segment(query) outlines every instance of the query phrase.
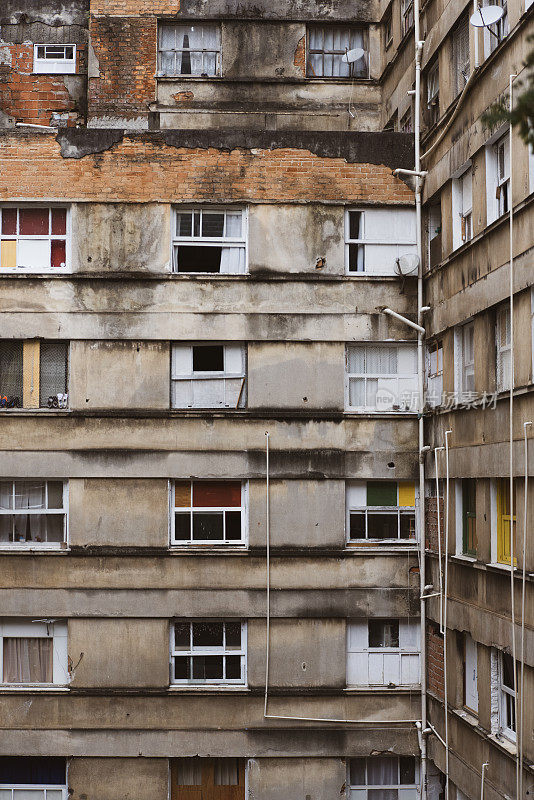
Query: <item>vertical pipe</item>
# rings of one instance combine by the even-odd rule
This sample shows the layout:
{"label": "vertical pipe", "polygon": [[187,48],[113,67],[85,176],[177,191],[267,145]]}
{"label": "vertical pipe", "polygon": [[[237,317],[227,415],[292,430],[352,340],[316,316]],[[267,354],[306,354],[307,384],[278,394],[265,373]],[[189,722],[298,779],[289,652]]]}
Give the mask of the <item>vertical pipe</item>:
{"label": "vertical pipe", "polygon": [[484,800],[484,795],[485,773],[485,768],[489,766],[489,762],[485,762],[482,764],[481,781],[481,793],[480,800]]}
{"label": "vertical pipe", "polygon": [[524,431],[524,493],[523,516],[522,580],[521,609],[521,657],[520,694],[520,712],[518,736],[519,764],[519,789],[518,800],[521,800],[523,793],[523,744],[524,722],[524,647],[525,625],[525,604],[526,570],[527,515],[528,505],[528,450],[527,427],[532,425],[531,421],[523,423]]}
{"label": "vertical pipe", "polygon": [[443,581],[442,548],[441,537],[439,485],[438,462],[437,455],[438,451],[443,450],[443,447],[434,448],[435,470],[436,496],[437,518],[438,551],[439,559],[439,576],[440,598],[439,602],[440,606],[440,633],[444,634],[443,621]]}
{"label": "vertical pipe", "polygon": [[449,525],[450,511],[449,507],[450,499],[449,458],[449,448],[448,437],[452,431],[446,429],[445,434],[446,475],[445,528],[445,540],[444,544],[445,558],[445,577],[444,600],[443,638],[444,682],[444,711],[445,733],[446,767],[446,783],[445,800],[449,800],[449,747],[448,724],[448,692],[447,669],[447,646],[448,584],[449,538]]}
{"label": "vertical pipe", "polygon": [[[513,127],[510,121],[509,130],[509,156],[510,170],[508,203],[509,204],[509,287],[510,321],[510,333],[511,347],[510,351],[509,390],[509,481],[510,503],[510,575],[512,644],[514,707],[516,734],[518,740],[518,702],[517,671],[516,662],[517,658],[516,645],[515,614],[515,575],[514,528],[513,524],[514,510],[513,442],[513,403],[514,381],[514,311],[513,226]],[[516,796],[519,800],[519,740],[516,749]],[[509,80],[509,109],[511,114],[513,107],[513,81],[516,75],[510,73]]]}
{"label": "vertical pipe", "polygon": [[[472,26],[474,31],[474,43],[475,71],[479,66],[479,31],[477,27]],[[478,10],[478,0],[473,0],[473,13],[476,13]]]}
{"label": "vertical pipe", "polygon": [[269,445],[269,433],[265,431],[266,441],[266,649],[265,674],[264,718],[267,716],[269,676],[270,646],[270,502]]}

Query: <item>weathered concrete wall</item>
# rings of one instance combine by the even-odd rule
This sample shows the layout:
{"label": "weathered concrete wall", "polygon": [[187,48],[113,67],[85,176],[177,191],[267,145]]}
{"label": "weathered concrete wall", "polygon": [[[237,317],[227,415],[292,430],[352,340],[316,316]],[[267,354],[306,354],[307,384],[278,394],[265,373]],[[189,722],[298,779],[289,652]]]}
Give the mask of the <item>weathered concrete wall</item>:
{"label": "weathered concrete wall", "polygon": [[69,795],[73,800],[130,800],[134,797],[138,800],[162,800],[167,797],[169,774],[168,760],[164,758],[157,759],[137,758],[74,758],[69,761],[68,777]]}
{"label": "weathered concrete wall", "polygon": [[261,800],[285,800],[289,797],[312,797],[316,800],[329,800],[334,797],[344,797],[347,773],[345,760],[339,759],[303,759],[266,758],[259,760],[252,760],[249,765],[248,779],[249,783],[249,796]]}

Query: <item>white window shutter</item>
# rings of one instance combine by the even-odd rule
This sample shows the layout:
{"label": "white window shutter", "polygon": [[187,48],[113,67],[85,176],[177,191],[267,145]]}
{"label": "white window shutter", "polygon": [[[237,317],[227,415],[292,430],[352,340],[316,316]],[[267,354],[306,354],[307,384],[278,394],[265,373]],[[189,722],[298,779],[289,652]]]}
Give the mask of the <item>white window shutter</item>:
{"label": "white window shutter", "polygon": [[192,374],[192,345],[178,345],[174,344],[172,348],[172,378],[190,375]]}
{"label": "white window shutter", "polygon": [[401,684],[400,665],[400,653],[386,653],[383,654],[383,684],[387,685],[391,683],[397,685]]}
{"label": "white window shutter", "polygon": [[472,710],[478,713],[478,687],[477,664],[477,645],[470,635],[466,633],[465,640],[465,698],[466,706]]}
{"label": "white window shutter", "polygon": [[352,508],[366,506],[366,491],[367,485],[365,481],[354,481],[346,484],[346,500],[348,508]]}
{"label": "white window shutter", "polygon": [[243,365],[244,358],[243,347],[240,345],[226,345],[224,348],[224,370],[226,374],[239,375],[244,372],[244,363]]}
{"label": "white window shutter", "polygon": [[17,244],[17,266],[35,269],[49,270],[51,257],[50,252],[50,239],[26,239],[20,238]]}
{"label": "white window shutter", "polygon": [[399,645],[401,650],[414,651],[418,651],[420,648],[420,624],[418,620],[405,620],[401,619],[399,622]]}
{"label": "white window shutter", "polygon": [[420,654],[410,654],[404,653],[400,654],[401,664],[401,672],[400,681],[401,685],[412,685],[420,683]]}
{"label": "white window shutter", "polygon": [[368,624],[367,620],[360,620],[362,621],[350,622],[348,628],[348,647],[349,651],[368,649]]}
{"label": "white window shutter", "polygon": [[364,652],[349,652],[347,655],[347,663],[346,682],[348,686],[369,686],[368,654]]}

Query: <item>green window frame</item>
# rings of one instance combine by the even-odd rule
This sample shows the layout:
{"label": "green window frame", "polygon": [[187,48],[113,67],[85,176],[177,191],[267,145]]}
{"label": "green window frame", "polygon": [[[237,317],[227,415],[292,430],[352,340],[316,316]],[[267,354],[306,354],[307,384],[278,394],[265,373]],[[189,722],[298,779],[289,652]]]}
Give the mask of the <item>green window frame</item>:
{"label": "green window frame", "polygon": [[462,479],[462,511],[463,533],[463,553],[472,556],[477,556],[476,512],[476,479]]}

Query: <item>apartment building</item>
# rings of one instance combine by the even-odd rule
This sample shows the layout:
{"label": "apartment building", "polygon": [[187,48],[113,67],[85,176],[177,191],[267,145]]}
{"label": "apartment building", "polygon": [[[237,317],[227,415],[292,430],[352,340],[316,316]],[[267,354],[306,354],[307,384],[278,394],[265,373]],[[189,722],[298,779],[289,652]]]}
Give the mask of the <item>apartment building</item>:
{"label": "apartment building", "polygon": [[[394,172],[414,166],[414,6],[412,2],[204,3],[194,0],[6,0],[0,12],[0,139],[1,271],[0,404],[3,469],[0,485],[1,612],[0,796],[14,800],[219,800],[297,798],[304,800],[480,797],[516,797],[532,792],[533,668],[532,542],[524,534],[524,423],[530,421],[533,368],[529,201],[534,162],[514,132],[512,160],[503,130],[485,130],[480,115],[502,94],[527,53],[530,12],[513,0],[498,25],[475,33],[469,5],[428,0],[421,11],[424,195],[425,442],[418,442],[418,410],[417,321],[417,227],[412,180]],[[510,363],[514,362],[514,509],[509,508],[509,427]],[[509,315],[509,207],[514,208],[514,303]],[[511,529],[514,529],[516,644],[511,627]],[[420,538],[426,545],[426,586],[420,582]],[[424,499],[417,480],[422,456],[427,477]],[[428,619],[421,636],[421,594]]]}

